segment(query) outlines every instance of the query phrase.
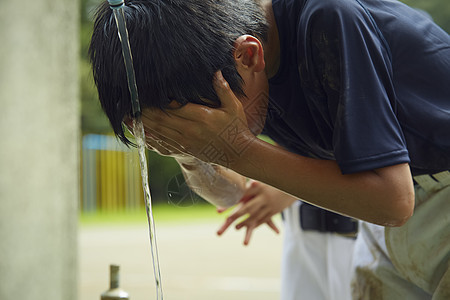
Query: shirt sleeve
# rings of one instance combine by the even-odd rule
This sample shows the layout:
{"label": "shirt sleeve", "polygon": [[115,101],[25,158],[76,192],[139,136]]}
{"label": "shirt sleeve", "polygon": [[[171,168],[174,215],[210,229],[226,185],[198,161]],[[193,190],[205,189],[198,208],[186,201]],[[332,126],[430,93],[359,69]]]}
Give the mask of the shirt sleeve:
{"label": "shirt sleeve", "polygon": [[306,6],[299,23],[298,36],[302,37],[298,45],[299,71],[307,100],[315,118],[327,120],[332,131],[332,144],[335,158],[343,173],[354,173],[410,161],[404,137],[396,115],[396,96],[393,83],[392,65],[388,47],[381,33],[368,11],[356,1],[309,1],[312,5]]}

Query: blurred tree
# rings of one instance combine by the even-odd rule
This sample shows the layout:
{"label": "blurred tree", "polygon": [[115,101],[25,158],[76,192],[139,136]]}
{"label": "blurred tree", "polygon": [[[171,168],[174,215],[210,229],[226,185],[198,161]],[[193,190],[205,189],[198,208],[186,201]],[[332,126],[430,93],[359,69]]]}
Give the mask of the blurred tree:
{"label": "blurred tree", "polygon": [[83,134],[92,133],[106,134],[111,133],[111,128],[108,119],[102,111],[100,104],[98,100],[97,91],[94,84],[90,65],[88,59],[88,52],[89,44],[92,33],[92,20],[94,10],[96,6],[101,1],[97,0],[80,0],[80,15],[81,19],[80,30],[80,67],[79,65],[80,81],[81,109],[81,127]]}
{"label": "blurred tree", "polygon": [[450,34],[450,1],[446,0],[400,0],[403,2],[413,7],[421,9],[429,13],[433,20],[445,30]]}

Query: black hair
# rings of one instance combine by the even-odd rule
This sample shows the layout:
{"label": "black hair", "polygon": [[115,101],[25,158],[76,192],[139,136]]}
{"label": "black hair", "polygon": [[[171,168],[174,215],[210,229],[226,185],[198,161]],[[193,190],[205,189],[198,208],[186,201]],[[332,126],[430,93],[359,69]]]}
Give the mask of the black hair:
{"label": "black hair", "polygon": [[[221,105],[212,85],[213,75],[217,70],[221,70],[231,89],[238,95],[243,95],[241,78],[236,69],[233,54],[233,44],[236,38],[244,34],[251,34],[265,41],[267,33],[267,22],[262,9],[257,0],[127,0],[125,4],[124,12],[128,31],[141,107],[156,107],[164,110],[170,101],[175,100],[181,104],[191,102],[216,107]],[[97,8],[89,52],[94,78],[102,107],[108,118],[116,135],[125,143],[130,143],[125,136],[122,122],[126,116],[131,116],[131,102],[126,77],[125,68],[113,13],[106,0]],[[210,101],[204,102],[204,97]]]}

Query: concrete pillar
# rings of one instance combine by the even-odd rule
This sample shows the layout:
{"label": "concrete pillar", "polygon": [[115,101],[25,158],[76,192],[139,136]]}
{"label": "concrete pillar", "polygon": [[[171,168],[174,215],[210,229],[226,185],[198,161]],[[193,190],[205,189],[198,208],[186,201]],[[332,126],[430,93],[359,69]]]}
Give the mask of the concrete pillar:
{"label": "concrete pillar", "polygon": [[0,299],[5,300],[43,299],[48,300],[75,300],[77,283],[76,240],[79,169],[78,148],[79,128],[78,79],[78,36],[79,8],[77,0],[16,0],[12,1],[0,1]]}

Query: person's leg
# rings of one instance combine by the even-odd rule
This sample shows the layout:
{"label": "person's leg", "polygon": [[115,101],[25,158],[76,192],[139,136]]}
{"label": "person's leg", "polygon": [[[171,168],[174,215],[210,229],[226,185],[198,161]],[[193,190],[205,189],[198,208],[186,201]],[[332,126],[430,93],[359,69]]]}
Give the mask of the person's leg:
{"label": "person's leg", "polygon": [[354,241],[353,239],[339,236],[335,234],[327,233],[323,233],[316,231],[303,231],[300,225],[299,208],[300,202],[297,202],[283,211],[284,219],[284,239],[282,263],[281,288],[281,300],[308,300],[312,299],[317,300],[335,300],[333,299],[345,300],[350,299],[350,264]]}
{"label": "person's leg", "polygon": [[433,295],[433,296],[432,300],[446,300],[450,299],[450,265],[449,265],[446,272],[445,273],[442,277]]}
{"label": "person's leg", "polygon": [[449,262],[450,256],[450,183],[446,181],[445,185],[432,179],[429,189],[416,185],[416,205],[414,214],[406,224],[400,227],[393,227],[387,228],[363,222],[360,231],[357,241],[354,256],[354,279],[352,285],[353,299],[449,299],[450,288]]}
{"label": "person's leg", "polygon": [[327,251],[328,252],[327,259],[327,264],[329,300],[342,300],[351,299],[351,279],[352,275],[351,268],[355,242],[354,238],[345,237],[335,234],[327,233],[326,235],[328,240]]}
{"label": "person's leg", "polygon": [[299,218],[299,201],[290,206],[283,211],[284,221],[284,239],[281,270],[281,300],[320,299],[326,299],[326,282],[323,280],[326,268],[325,259],[326,241],[323,234],[312,232],[305,233],[300,227]]}
{"label": "person's leg", "polygon": [[386,229],[386,243],[390,258],[400,274],[406,279],[433,295],[433,299],[450,299],[450,270],[450,182],[447,186],[443,186],[436,183],[436,187],[428,190],[418,186],[416,188],[416,205],[413,217],[404,226],[397,228],[390,228]]}
{"label": "person's leg", "polygon": [[398,299],[419,300],[427,300],[431,299],[431,295],[404,279],[397,271],[389,259],[384,239],[384,227],[364,222],[361,222],[354,253],[353,260],[353,269],[354,271],[352,283],[352,300],[394,300]]}

